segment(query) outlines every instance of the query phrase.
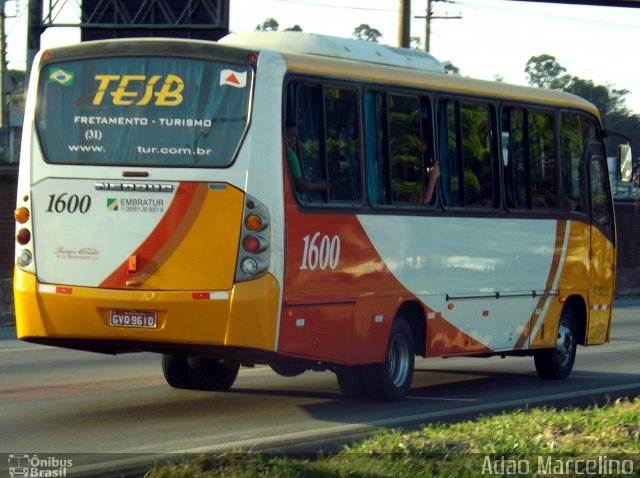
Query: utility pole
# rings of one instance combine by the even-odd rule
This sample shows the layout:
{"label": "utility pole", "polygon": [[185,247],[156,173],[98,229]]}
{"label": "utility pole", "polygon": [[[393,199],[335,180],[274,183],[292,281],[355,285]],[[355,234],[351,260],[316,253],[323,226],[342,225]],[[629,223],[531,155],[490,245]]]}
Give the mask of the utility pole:
{"label": "utility pole", "polygon": [[40,48],[40,37],[44,29],[43,26],[43,0],[28,0],[28,7],[27,44],[27,62],[25,76],[25,81],[28,81],[29,76],[35,55],[36,55]]}
{"label": "utility pole", "polygon": [[427,0],[426,11],[425,16],[417,16],[414,18],[423,18],[426,20],[425,33],[425,51],[430,53],[431,22],[436,19],[460,19],[463,17],[459,15],[453,16],[437,16],[433,15],[432,2],[437,2],[456,3],[451,0]]}
{"label": "utility pole", "polygon": [[399,0],[398,37],[398,46],[400,47],[409,48],[410,44],[410,26],[411,4],[410,0]]}
{"label": "utility pole", "polygon": [[8,112],[9,106],[6,100],[7,92],[7,79],[6,43],[5,22],[6,18],[5,13],[5,0],[1,0],[0,5],[0,87],[0,99],[2,103],[0,106],[0,130],[8,130],[9,125],[8,120]]}

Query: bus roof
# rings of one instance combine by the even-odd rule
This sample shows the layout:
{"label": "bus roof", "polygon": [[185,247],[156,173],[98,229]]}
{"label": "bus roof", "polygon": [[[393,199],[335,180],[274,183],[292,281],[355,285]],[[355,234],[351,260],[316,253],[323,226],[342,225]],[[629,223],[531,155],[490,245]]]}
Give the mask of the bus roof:
{"label": "bus roof", "polygon": [[289,31],[281,32],[251,32],[233,33],[226,36],[218,42],[244,48],[269,49],[285,53],[300,53],[378,64],[439,73],[445,73],[444,65],[429,53],[418,50],[394,47],[373,42],[303,32]]}
{"label": "bus roof", "polygon": [[[219,43],[242,48],[274,50],[283,54],[290,70],[305,73],[336,76],[420,88],[424,88],[453,93],[495,97],[512,101],[569,107],[586,110],[599,117],[597,109],[593,104],[578,96],[562,91],[514,85],[500,82],[474,79],[445,74],[444,65],[428,53],[415,50],[387,46],[367,41],[335,37],[303,32],[287,31],[283,32],[253,32],[233,33],[222,38]],[[355,69],[353,62],[359,62]]]}

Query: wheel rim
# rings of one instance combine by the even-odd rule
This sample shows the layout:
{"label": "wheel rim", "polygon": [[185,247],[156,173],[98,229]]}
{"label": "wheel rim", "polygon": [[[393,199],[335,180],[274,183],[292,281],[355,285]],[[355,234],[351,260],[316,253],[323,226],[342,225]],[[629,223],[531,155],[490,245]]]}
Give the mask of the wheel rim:
{"label": "wheel rim", "polygon": [[389,376],[394,386],[398,388],[402,387],[406,381],[407,374],[410,368],[410,353],[408,344],[400,335],[394,338],[389,347],[388,360],[388,364]]}
{"label": "wheel rim", "polygon": [[575,338],[572,330],[568,325],[566,321],[562,321],[559,327],[556,351],[559,365],[563,367],[567,366],[571,359],[573,354],[573,350],[575,346]]}

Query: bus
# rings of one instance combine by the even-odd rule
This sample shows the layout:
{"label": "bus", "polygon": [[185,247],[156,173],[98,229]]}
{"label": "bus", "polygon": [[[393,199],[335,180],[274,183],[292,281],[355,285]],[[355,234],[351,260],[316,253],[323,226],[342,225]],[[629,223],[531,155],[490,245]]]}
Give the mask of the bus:
{"label": "bus", "polygon": [[269,365],[278,375],[295,376],[309,370],[334,372],[343,396],[392,402],[409,394],[416,357],[494,356],[532,356],[539,376],[555,380],[570,375],[577,348],[609,341],[616,266],[615,223],[603,140],[605,133],[594,105],[569,94],[446,75],[444,65],[428,54],[371,43],[297,32],[231,34],[219,42],[164,39],[119,39],[85,43],[42,50],[34,61],[26,104],[16,210],[16,256],[14,294],[18,338],[29,342],[109,354],[148,351],[159,353],[164,376],[171,387],[223,391],[232,387],[241,366]]}

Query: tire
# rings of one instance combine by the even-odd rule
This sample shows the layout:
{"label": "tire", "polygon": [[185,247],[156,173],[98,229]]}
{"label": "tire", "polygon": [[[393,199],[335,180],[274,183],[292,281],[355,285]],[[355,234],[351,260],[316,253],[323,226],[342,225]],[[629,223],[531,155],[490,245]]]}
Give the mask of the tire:
{"label": "tire", "polygon": [[573,310],[570,306],[565,305],[562,310],[559,322],[556,347],[551,349],[541,349],[534,351],[534,361],[537,372],[540,377],[546,379],[566,379],[570,374],[574,364],[576,354],[577,342],[577,329],[576,322]]}
{"label": "tire", "polygon": [[366,398],[366,391],[364,383],[364,377],[363,370],[365,366],[341,366],[335,369],[339,388],[344,397],[350,399],[355,399]]}
{"label": "tire", "polygon": [[239,363],[225,360],[200,357],[189,357],[187,361],[189,375],[193,388],[201,390],[224,391],[229,390],[235,381],[237,377],[239,369]]}
{"label": "tire", "polygon": [[166,354],[162,354],[161,361],[163,374],[167,383],[173,388],[182,389],[189,389],[193,387],[190,379],[188,363],[186,357],[172,355]]}
{"label": "tire", "polygon": [[398,317],[394,322],[390,334],[384,363],[370,365],[363,367],[364,385],[368,399],[379,401],[396,401],[405,397],[410,389],[413,374],[415,359],[415,348],[412,330],[404,318]]}
{"label": "tire", "polygon": [[277,374],[284,377],[295,377],[301,375],[307,371],[307,367],[303,366],[286,364],[280,363],[270,363],[270,368]]}

